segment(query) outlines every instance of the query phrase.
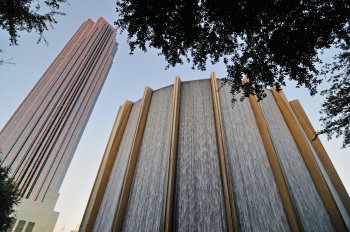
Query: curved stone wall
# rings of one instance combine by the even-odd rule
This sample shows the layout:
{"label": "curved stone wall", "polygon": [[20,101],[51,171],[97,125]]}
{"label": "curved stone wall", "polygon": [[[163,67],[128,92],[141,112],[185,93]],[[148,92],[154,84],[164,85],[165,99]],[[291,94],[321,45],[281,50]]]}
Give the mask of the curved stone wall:
{"label": "curved stone wall", "polygon": [[231,95],[227,86],[221,88],[213,73],[210,79],[200,80],[181,83],[180,78],[176,78],[175,84],[155,91],[146,88],[142,99],[134,104],[127,101],[120,109],[85,212],[80,231],[326,231],[349,231],[349,198],[338,177],[328,157],[319,153],[314,141],[309,139],[304,122],[307,118],[300,117],[299,111],[294,112],[282,93],[266,89],[268,98],[260,103],[252,96],[242,102],[231,103]]}

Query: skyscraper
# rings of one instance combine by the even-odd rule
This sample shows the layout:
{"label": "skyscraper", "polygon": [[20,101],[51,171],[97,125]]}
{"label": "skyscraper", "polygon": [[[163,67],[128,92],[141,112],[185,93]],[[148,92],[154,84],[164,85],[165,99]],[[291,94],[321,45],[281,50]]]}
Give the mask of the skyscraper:
{"label": "skyscraper", "polygon": [[117,47],[116,38],[116,30],[101,17],[95,23],[90,19],[84,22],[59,54],[10,119],[0,133],[0,152],[1,165],[10,167],[11,173],[19,185],[22,198],[21,203],[16,210],[16,222],[13,226],[13,231],[52,231],[59,215],[53,210],[59,195],[59,189],[95,103],[111,66]]}
{"label": "skyscraper", "polygon": [[181,83],[180,78],[176,78],[175,84],[154,91],[147,87],[142,98],[134,103],[128,101],[120,108],[80,227],[80,231],[230,231],[238,231],[350,231],[350,200],[346,191],[319,139],[313,139],[314,131],[298,100],[288,102],[282,93],[275,90],[266,90],[267,98],[258,103],[254,96],[232,105],[229,86],[221,86],[213,73],[210,79],[191,81]]}

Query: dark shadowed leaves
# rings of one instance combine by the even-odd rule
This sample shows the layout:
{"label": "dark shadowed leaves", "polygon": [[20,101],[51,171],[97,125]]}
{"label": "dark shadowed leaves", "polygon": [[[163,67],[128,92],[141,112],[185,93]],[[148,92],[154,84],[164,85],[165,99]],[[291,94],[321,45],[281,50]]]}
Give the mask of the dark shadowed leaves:
{"label": "dark shadowed leaves", "polygon": [[344,136],[343,147],[350,146],[350,47],[348,43],[343,43],[339,45],[342,51],[340,54],[335,57],[334,63],[330,64],[326,74],[329,81],[331,85],[329,89],[322,91],[321,94],[325,96],[325,100],[322,106],[321,112],[323,115],[320,121],[323,123],[324,129],[320,133],[328,134],[329,140],[333,134],[337,137]]}
{"label": "dark shadowed leaves", "polygon": [[0,203],[1,201],[0,208],[0,232],[6,232],[13,222],[14,219],[12,214],[14,211],[13,212],[13,207],[19,203],[20,198],[20,194],[16,184],[13,178],[11,176],[10,178],[9,170],[8,168],[0,166]]}
{"label": "dark shadowed leaves", "polygon": [[55,16],[65,14],[59,11],[60,4],[66,2],[66,0],[47,0],[43,1],[23,0],[0,0],[0,27],[9,33],[10,41],[10,45],[17,45],[19,35],[17,34],[21,31],[25,31],[30,32],[34,31],[39,34],[39,38],[38,42],[43,39],[46,40],[43,36],[43,32],[46,31],[56,23]]}
{"label": "dark shadowed leaves", "polygon": [[[255,95],[260,99],[265,97],[263,90],[268,87],[276,86],[278,90],[285,85],[285,79],[296,80],[297,87],[304,86],[314,95],[321,80],[320,73],[316,65],[321,62],[319,56],[320,52],[333,46],[338,46],[341,42],[349,46],[350,36],[350,2],[346,0],[325,1],[321,0],[309,1],[283,0],[236,1],[212,0],[119,0],[117,4],[117,12],[119,17],[116,23],[119,29],[127,31],[129,44],[132,52],[137,48],[146,51],[148,47],[157,48],[171,66],[185,62],[191,62],[194,68],[205,70],[207,62],[215,63],[224,62],[227,68],[227,74],[226,83],[230,85],[233,96],[239,92],[243,92],[243,96]],[[242,78],[245,74],[250,80],[249,84],[242,85]],[[336,131],[335,127],[330,127],[329,131]]]}

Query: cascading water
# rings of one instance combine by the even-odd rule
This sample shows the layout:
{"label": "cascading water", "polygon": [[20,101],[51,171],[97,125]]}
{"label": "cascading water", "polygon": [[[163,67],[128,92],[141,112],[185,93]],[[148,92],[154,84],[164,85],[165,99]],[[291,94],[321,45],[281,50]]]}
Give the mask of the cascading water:
{"label": "cascading water", "polygon": [[127,210],[123,226],[123,231],[160,231],[161,223],[161,215],[164,202],[164,194],[166,183],[166,175],[169,152],[171,129],[172,99],[173,86],[169,86],[153,93],[148,115],[148,117],[138,158],[136,170],[134,176],[133,183],[128,203]]}
{"label": "cascading water", "polygon": [[113,223],[114,217],[116,211],[125,173],[132,145],[134,135],[136,128],[140,105],[140,100],[134,104],[130,113],[129,119],[118,151],[116,157],[112,171],[105,192],[97,217],[96,222],[94,227],[94,231],[111,231]]}
{"label": "cascading water", "polygon": [[181,89],[181,95],[179,131],[177,169],[175,213],[175,226],[176,231],[227,231],[226,217],[220,173],[216,139],[212,100],[210,93],[210,83],[208,79],[204,81],[195,81],[183,83]]}
{"label": "cascading water", "polygon": [[305,164],[291,134],[275,101],[270,91],[266,91],[267,95],[267,98],[261,102],[266,121],[269,129],[270,135],[272,139],[289,188],[305,231],[322,231],[326,232],[334,231],[334,228],[327,213]]}
{"label": "cascading water", "polygon": [[[274,178],[254,116],[248,98],[242,102],[238,100],[233,106],[231,102],[232,97],[229,93],[229,86],[224,86],[219,92],[223,122],[224,138],[227,150],[227,156],[231,177],[234,195],[237,208],[238,219],[241,231],[289,231],[289,227],[288,223]],[[240,95],[235,97],[239,99]]]}

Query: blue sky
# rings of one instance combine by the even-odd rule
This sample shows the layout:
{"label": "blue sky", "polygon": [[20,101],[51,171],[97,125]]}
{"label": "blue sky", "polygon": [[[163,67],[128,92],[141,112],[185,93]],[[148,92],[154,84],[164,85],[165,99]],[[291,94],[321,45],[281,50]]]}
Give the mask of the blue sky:
{"label": "blue sky", "polygon": [[[125,34],[116,36],[119,46],[113,62],[114,62],[88,123],[60,191],[61,195],[55,209],[61,213],[54,231],[70,231],[79,225],[111,130],[118,108],[126,99],[134,101],[142,97],[143,89],[146,85],[156,89],[172,84],[175,76],[179,74],[183,81],[194,79],[208,78],[211,71],[215,71],[218,77],[225,77],[225,67],[221,64],[213,66],[208,66],[207,71],[202,72],[192,70],[190,65],[183,65],[165,70],[166,64],[164,58],[157,55],[157,51],[152,49],[146,53],[136,51],[134,55],[129,55],[129,49],[126,43],[126,38]],[[32,33],[20,33],[19,46],[9,46],[8,34],[0,30],[0,49],[3,49],[0,58],[5,59],[11,58],[15,65],[8,64],[0,66],[0,128],[2,128],[56,56],[83,22],[89,18],[96,20],[102,15],[111,25],[115,20],[117,15],[115,11],[115,0],[103,0],[99,1],[87,0],[78,0],[71,1],[67,4],[62,5],[62,10],[67,15],[58,17],[58,24],[44,35],[49,43],[48,47],[44,43],[36,44],[39,35]],[[334,139],[329,142],[321,135],[321,139],[349,193],[350,190],[350,148],[341,150],[341,140]],[[307,90],[302,88],[296,89],[294,83],[289,83],[284,90],[289,100],[298,98],[316,129],[322,128],[318,122],[320,106],[322,100],[321,96],[310,97]],[[326,57],[331,57],[332,51]]]}

